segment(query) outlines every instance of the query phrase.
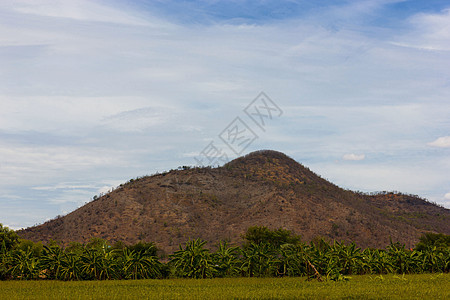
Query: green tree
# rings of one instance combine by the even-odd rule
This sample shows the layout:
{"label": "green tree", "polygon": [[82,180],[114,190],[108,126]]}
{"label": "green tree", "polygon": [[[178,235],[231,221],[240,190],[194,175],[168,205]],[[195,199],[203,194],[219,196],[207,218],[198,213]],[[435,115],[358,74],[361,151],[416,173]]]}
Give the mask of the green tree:
{"label": "green tree", "polygon": [[25,279],[37,279],[39,275],[40,271],[37,257],[33,256],[33,252],[30,248],[26,251],[25,251],[19,249],[12,251],[10,258],[10,267],[7,273],[11,274],[12,278]]}
{"label": "green tree", "polygon": [[357,247],[355,243],[350,243],[352,244],[347,245],[343,243],[335,242],[331,248],[332,256],[336,259],[339,270],[339,274],[348,275],[361,273],[363,268],[362,261],[363,263],[361,249]]}
{"label": "green tree", "polygon": [[125,247],[119,257],[121,261],[119,265],[123,278],[132,279],[139,279],[158,278],[162,278],[162,264],[158,260],[156,256],[150,251],[131,251]]}
{"label": "green tree", "polygon": [[62,262],[64,258],[64,252],[62,248],[56,243],[51,243],[53,244],[44,246],[40,260],[41,269],[44,270],[45,275],[47,279],[62,279],[61,276]]}
{"label": "green tree", "polygon": [[273,246],[267,243],[262,243],[258,244],[252,243],[241,249],[242,263],[240,269],[244,276],[253,277],[265,277],[270,276],[275,274],[276,267],[279,263],[275,250]]}
{"label": "green tree", "polygon": [[372,274],[385,274],[393,272],[394,268],[391,258],[386,251],[378,249],[373,249],[367,248],[362,253],[362,273],[367,274],[365,273]]}
{"label": "green tree", "polygon": [[127,248],[131,251],[142,253],[145,252],[149,255],[153,256],[157,256],[158,249],[154,243],[150,242],[146,243],[147,242],[139,242],[133,245],[127,246]]}
{"label": "green tree", "polygon": [[288,230],[280,228],[275,230],[271,230],[264,226],[253,226],[249,227],[243,237],[246,242],[243,247],[249,246],[251,244],[255,244],[259,245],[265,243],[269,244],[278,249],[282,244],[298,244],[301,240],[300,236],[295,234]]}
{"label": "green tree", "polygon": [[214,266],[217,271],[217,277],[229,277],[238,274],[238,264],[239,266],[238,251],[239,247],[229,247],[227,242],[219,242],[217,251],[212,254],[212,262]]}
{"label": "green tree", "polygon": [[92,279],[100,280],[111,279],[115,278],[116,272],[116,262],[111,252],[104,248],[99,249],[86,247],[83,253],[80,258],[81,270],[85,279],[94,280]]}
{"label": "green tree", "polygon": [[307,259],[307,255],[305,252],[305,245],[301,244],[297,245],[289,244],[285,244],[280,247],[279,252],[279,263],[277,269],[277,276],[302,276],[306,275],[307,266],[306,263]]}
{"label": "green tree", "polygon": [[39,242],[35,243],[32,241],[23,239],[19,239],[19,243],[15,246],[15,249],[19,249],[24,251],[25,252],[31,251],[34,257],[40,257],[43,250],[43,246],[42,242]]}
{"label": "green tree", "polygon": [[419,242],[416,246],[415,249],[419,251],[424,251],[430,249],[434,247],[439,250],[450,248],[450,235],[446,235],[441,233],[433,233],[429,232],[424,234],[419,238]]}
{"label": "green tree", "polygon": [[10,250],[19,243],[19,236],[12,230],[5,226],[3,226],[0,222],[0,253],[4,253]]}
{"label": "green tree", "polygon": [[95,237],[94,237],[90,239],[90,241],[85,245],[87,246],[81,248],[85,248],[88,249],[105,250],[110,248],[110,247],[109,243],[105,240],[101,238]]}
{"label": "green tree", "polygon": [[216,271],[213,265],[211,254],[210,255],[209,250],[204,248],[206,242],[199,239],[190,240],[186,243],[184,249],[180,244],[180,249],[173,254],[169,256],[171,259],[170,263],[175,269],[175,274],[182,277],[193,278],[211,278]]}
{"label": "green tree", "polygon": [[83,279],[82,275],[82,271],[81,267],[82,265],[80,262],[80,256],[75,253],[66,253],[64,252],[61,259],[59,269],[59,275],[57,279],[69,281]]}

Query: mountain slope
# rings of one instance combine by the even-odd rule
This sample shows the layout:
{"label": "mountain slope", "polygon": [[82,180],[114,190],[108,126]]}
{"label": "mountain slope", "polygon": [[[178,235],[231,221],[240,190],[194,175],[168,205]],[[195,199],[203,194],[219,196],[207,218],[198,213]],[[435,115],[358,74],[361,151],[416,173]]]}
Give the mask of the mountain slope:
{"label": "mountain slope", "polygon": [[169,253],[189,238],[203,238],[212,244],[223,239],[238,243],[241,235],[249,226],[262,225],[272,228],[283,227],[301,235],[305,241],[319,236],[355,242],[362,247],[385,247],[391,240],[403,242],[409,247],[413,246],[422,232],[432,231],[450,234],[450,210],[437,206],[417,197],[399,194],[365,195],[342,189],[318,176],[284,154],[274,151],[258,151],[232,161],[220,168],[196,168],[171,171],[167,173],[144,177],[127,183],[65,216],[18,232],[24,238],[36,241],[58,240],[67,243],[71,241],[87,242],[91,237],[100,237],[113,242],[119,240],[130,243],[140,241],[152,241]]}

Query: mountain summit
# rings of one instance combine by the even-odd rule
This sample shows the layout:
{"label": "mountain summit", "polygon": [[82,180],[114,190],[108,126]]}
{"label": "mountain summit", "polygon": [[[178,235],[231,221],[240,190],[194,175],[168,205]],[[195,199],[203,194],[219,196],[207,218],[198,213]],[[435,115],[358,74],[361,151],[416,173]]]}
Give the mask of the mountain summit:
{"label": "mountain summit", "polygon": [[390,193],[368,195],[345,190],[325,180],[284,154],[276,151],[265,150],[254,152],[234,160],[219,168],[182,168],[161,174],[131,180],[109,193],[100,197],[67,215],[18,232],[21,237],[35,241],[57,240],[66,243],[73,241],[86,242],[92,237],[99,237],[113,242],[119,240],[129,243],[141,241],[152,241],[168,252],[175,250],[179,244],[191,238],[203,238],[213,245],[220,240],[228,240],[239,244],[242,235],[248,227],[258,225],[274,229],[282,227],[302,236],[304,240],[310,240],[317,236],[346,241],[353,241],[363,247],[385,247],[391,239],[413,246],[424,231],[431,231],[450,234],[450,210],[438,206],[416,196]]}

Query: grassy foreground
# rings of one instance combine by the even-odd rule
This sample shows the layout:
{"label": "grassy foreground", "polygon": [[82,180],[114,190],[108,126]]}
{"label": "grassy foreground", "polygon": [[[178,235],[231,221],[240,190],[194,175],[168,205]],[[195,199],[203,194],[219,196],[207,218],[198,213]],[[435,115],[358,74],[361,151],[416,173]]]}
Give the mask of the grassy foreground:
{"label": "grassy foreground", "polygon": [[249,278],[183,279],[147,280],[107,281],[86,281],[72,282],[50,281],[12,281],[0,282],[0,299],[7,299],[158,299],[280,299],[307,298],[332,299],[450,299],[450,274],[422,274],[414,275],[352,276],[350,280],[338,282],[330,281],[325,282],[307,281],[303,278]]}

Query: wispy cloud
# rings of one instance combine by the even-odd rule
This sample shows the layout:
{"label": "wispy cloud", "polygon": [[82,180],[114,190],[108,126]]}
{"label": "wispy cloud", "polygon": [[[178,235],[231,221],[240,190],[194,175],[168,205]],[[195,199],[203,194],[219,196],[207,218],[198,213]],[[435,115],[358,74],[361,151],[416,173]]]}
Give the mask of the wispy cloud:
{"label": "wispy cloud", "polygon": [[408,46],[427,50],[450,51],[450,9],[444,9],[439,13],[420,13],[411,17],[410,21],[415,27],[415,35],[409,35],[404,38]]}
{"label": "wispy cloud", "polygon": [[37,190],[50,191],[54,191],[60,189],[90,189],[94,188],[94,186],[85,184],[79,184],[63,183],[59,183],[59,184],[52,186],[40,186],[32,187],[32,189]]}
{"label": "wispy cloud", "polygon": [[170,107],[154,106],[152,107],[145,107],[129,111],[125,111],[111,116],[106,117],[102,120],[102,124],[107,127],[113,129],[120,131],[134,131],[141,132],[156,127],[162,130],[162,126],[167,126],[169,122],[175,122],[180,116],[176,107],[168,108]]}
{"label": "wispy cloud", "polygon": [[429,146],[437,147],[442,148],[450,148],[450,136],[443,136],[445,137],[440,137],[435,140],[435,141],[428,143]]}
{"label": "wispy cloud", "polygon": [[346,154],[343,156],[343,160],[354,161],[360,161],[365,159],[365,155],[363,154],[356,154],[352,153],[350,154]]}
{"label": "wispy cloud", "polygon": [[17,0],[13,1],[4,1],[0,7],[0,8],[24,14],[34,15],[42,17],[65,18],[80,21],[88,21],[97,22],[116,23],[126,25],[137,25],[148,26],[152,24],[144,19],[133,16],[126,12],[120,10],[100,3],[96,1],[81,0],[73,1],[66,1],[42,0],[38,1],[26,0]]}

